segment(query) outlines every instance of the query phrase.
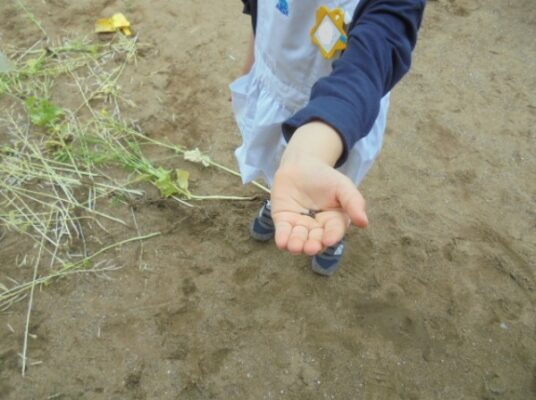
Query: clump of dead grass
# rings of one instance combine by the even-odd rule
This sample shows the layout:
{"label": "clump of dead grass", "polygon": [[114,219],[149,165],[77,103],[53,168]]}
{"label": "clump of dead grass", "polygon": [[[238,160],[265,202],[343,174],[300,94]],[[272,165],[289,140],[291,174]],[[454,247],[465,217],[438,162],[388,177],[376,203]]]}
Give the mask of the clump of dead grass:
{"label": "clump of dead grass", "polygon": [[[0,221],[5,228],[31,238],[36,243],[43,243],[53,265],[60,265],[60,271],[73,269],[62,249],[74,241],[80,243],[83,260],[88,258],[83,222],[90,222],[104,230],[103,220],[124,225],[129,223],[98,210],[97,202],[114,194],[132,198],[144,194],[133,186],[141,180],[153,183],[163,197],[168,197],[192,207],[191,200],[249,200],[251,197],[194,194],[189,187],[189,171],[158,165],[143,154],[143,144],[149,144],[167,148],[189,161],[199,163],[206,167],[214,167],[237,176],[237,172],[214,161],[197,149],[187,150],[181,146],[157,141],[146,136],[138,129],[124,120],[121,115],[121,105],[130,101],[122,95],[118,82],[128,64],[136,62],[137,38],[131,39],[118,35],[109,44],[93,43],[87,39],[71,39],[54,44],[42,43],[24,51],[13,49],[10,54],[15,64],[15,72],[0,75],[0,94],[11,98],[11,106],[0,115],[0,123],[7,137],[0,149]],[[53,101],[51,93],[57,79],[67,79],[79,95],[80,104],[72,109]],[[120,183],[107,173],[104,165],[117,165],[130,173],[128,180]],[[15,297],[12,290],[4,290],[0,295],[0,307],[10,305]],[[29,286],[18,285],[16,295]],[[117,59],[124,60],[118,65],[112,61]],[[86,264],[77,262],[77,267]],[[93,104],[100,105],[98,111]]]}
{"label": "clump of dead grass", "polygon": [[[159,232],[141,234],[133,213],[137,235],[92,251],[87,241],[88,230],[94,234],[96,229],[106,233],[108,224],[131,225],[126,221],[100,210],[97,204],[113,195],[131,200],[144,194],[135,184],[142,180],[149,182],[158,189],[162,197],[171,198],[191,208],[193,200],[250,200],[251,197],[194,194],[190,189],[188,171],[160,165],[144,156],[143,147],[148,144],[168,149],[186,160],[239,176],[237,172],[218,163],[197,149],[186,149],[179,145],[160,142],[148,137],[122,117],[121,105],[136,106],[122,93],[119,82],[126,68],[137,61],[138,39],[130,39],[118,34],[109,43],[95,42],[88,38],[72,38],[54,42],[43,38],[27,49],[5,49],[14,67],[12,72],[0,73],[0,101],[3,107],[0,111],[0,228],[30,239],[34,243],[35,255],[22,255],[16,262],[18,266],[33,265],[32,278],[24,283],[6,275],[0,283],[0,311],[29,296],[25,341],[22,355],[24,375],[28,329],[34,290],[37,286],[48,285],[56,279],[79,273],[102,273],[121,268],[102,256],[110,250],[134,242],[140,242],[158,236]],[[58,82],[73,88],[79,103],[71,106],[54,100],[53,91]],[[106,171],[107,165],[115,165],[126,171],[129,178],[120,182]],[[24,11],[47,37],[43,27],[22,2],[17,1]],[[49,268],[40,272],[40,265],[47,263]],[[264,186],[254,183],[263,190],[268,191]]]}

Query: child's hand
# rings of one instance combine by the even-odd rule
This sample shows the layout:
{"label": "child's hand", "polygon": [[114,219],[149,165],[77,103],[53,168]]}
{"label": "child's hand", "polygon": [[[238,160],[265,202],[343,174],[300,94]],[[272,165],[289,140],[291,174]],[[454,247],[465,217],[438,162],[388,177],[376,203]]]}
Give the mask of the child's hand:
{"label": "child's hand", "polygon": [[[271,197],[271,211],[276,229],[275,241],[277,246],[294,254],[304,253],[312,256],[337,243],[343,238],[351,222],[360,227],[365,227],[369,224],[365,211],[365,201],[351,180],[333,168],[324,155],[329,154],[330,146],[338,137],[336,133],[322,146],[315,147],[323,140],[325,126],[315,124],[296,133],[289,144],[274,180]],[[309,210],[318,211],[314,217],[307,215]],[[322,157],[317,156],[321,148]]]}

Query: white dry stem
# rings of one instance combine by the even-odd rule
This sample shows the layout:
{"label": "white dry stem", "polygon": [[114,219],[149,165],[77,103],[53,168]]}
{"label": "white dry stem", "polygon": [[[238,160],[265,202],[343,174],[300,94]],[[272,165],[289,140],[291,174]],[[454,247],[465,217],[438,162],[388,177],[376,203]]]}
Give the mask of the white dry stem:
{"label": "white dry stem", "polygon": [[181,204],[191,208],[194,208],[195,206],[191,204],[186,201],[179,198],[175,196],[170,197],[175,200]]}
{"label": "white dry stem", "polygon": [[[0,293],[0,307],[12,302],[13,299],[31,289],[33,285],[38,285],[46,283],[56,278],[64,277],[73,273],[77,273],[89,262],[98,256],[110,250],[135,241],[147,240],[155,237],[161,235],[160,231],[149,234],[130,238],[104,247],[87,257],[72,264],[65,264],[60,270],[39,278],[35,279],[31,282],[28,282],[14,286],[7,291]],[[43,245],[40,249],[46,249]]]}
{"label": "white dry stem", "polygon": [[[36,225],[32,225],[35,230],[45,239],[51,244],[55,247],[59,246],[59,244],[52,240],[46,233],[47,228],[44,225],[42,221],[37,218],[33,213],[32,209],[22,200],[20,198],[16,193],[12,193],[14,197],[13,200],[16,198],[25,206],[31,216],[35,218],[35,220],[39,221],[44,229],[43,231],[39,229]],[[0,194],[6,198],[19,212],[31,225],[32,221],[18,205],[8,198],[4,193],[0,192]]]}
{"label": "white dry stem", "polygon": [[40,38],[30,47],[24,51],[16,58],[15,62],[17,63],[19,62],[25,57],[29,54],[31,54],[36,47],[41,43],[43,39],[41,38]]}
{"label": "white dry stem", "polygon": [[[15,197],[19,195],[36,202],[45,205],[53,206],[55,204],[46,203],[34,197],[30,196],[30,194],[38,195],[42,196],[46,198],[53,199],[70,204],[76,208],[76,207],[102,217],[121,224],[127,226],[129,225],[122,220],[118,218],[109,215],[96,210],[91,209],[75,200],[67,199],[42,192],[37,192],[26,189],[19,187],[6,187]],[[31,210],[27,205],[26,207]]]}
{"label": "white dry stem", "polygon": [[25,331],[23,344],[22,359],[22,376],[25,376],[27,357],[27,350],[28,338],[29,332],[30,318],[33,302],[33,297],[36,279],[37,279],[37,272],[41,257],[43,246],[44,248],[44,238],[43,238],[40,245],[36,261],[34,265],[33,277],[32,279],[30,291],[26,321]]}
{"label": "white dry stem", "polygon": [[16,0],[22,10],[26,13],[29,18],[39,29],[44,35],[46,37],[48,37],[48,34],[43,27],[41,23],[33,14],[24,4],[21,0]]}
{"label": "white dry stem", "polygon": [[[151,138],[133,129],[128,129],[128,132],[132,135],[157,146],[167,148],[172,150],[184,156],[188,151],[176,145],[168,144]],[[237,177],[241,177],[240,173],[212,160],[210,157],[204,156],[199,162],[206,166],[207,164],[228,173]],[[271,193],[269,189],[261,184],[253,180],[252,184],[267,193]],[[198,162],[191,159],[188,161]]]}
{"label": "white dry stem", "polygon": [[[138,259],[138,263],[139,263],[138,267],[140,271],[143,270],[143,257],[144,245],[143,241],[140,241],[140,249]],[[142,236],[138,226],[137,221],[133,207],[130,208],[132,215],[134,224],[138,236]]]}
{"label": "white dry stem", "polygon": [[[6,226],[11,229],[15,230],[18,233],[31,239],[34,243],[39,244],[42,237],[43,236],[37,237],[35,236],[18,227],[18,226],[12,223],[7,219],[0,217],[0,222],[1,222]],[[50,256],[54,256],[54,252],[45,247],[44,249]],[[62,266],[66,264],[63,260],[56,255],[56,259],[59,261]],[[26,266],[25,262],[22,266]],[[0,300],[2,296],[0,294]]]}

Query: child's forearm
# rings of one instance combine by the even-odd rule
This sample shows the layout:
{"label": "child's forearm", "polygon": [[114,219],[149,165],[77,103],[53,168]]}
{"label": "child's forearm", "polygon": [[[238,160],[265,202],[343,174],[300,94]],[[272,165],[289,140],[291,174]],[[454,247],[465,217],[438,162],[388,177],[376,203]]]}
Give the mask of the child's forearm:
{"label": "child's forearm", "polygon": [[288,145],[282,157],[280,166],[293,162],[298,162],[303,159],[312,158],[318,159],[333,167],[339,159],[343,151],[343,143],[339,134],[330,126],[320,121],[314,121],[306,124],[297,129],[289,141]]}

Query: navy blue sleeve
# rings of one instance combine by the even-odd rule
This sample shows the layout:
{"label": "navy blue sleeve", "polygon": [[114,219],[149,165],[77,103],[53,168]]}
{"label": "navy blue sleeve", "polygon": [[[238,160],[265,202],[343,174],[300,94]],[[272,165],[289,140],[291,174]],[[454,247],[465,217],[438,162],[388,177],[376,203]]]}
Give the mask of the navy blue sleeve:
{"label": "navy blue sleeve", "polygon": [[244,5],[243,9],[243,13],[251,16],[251,18],[253,30],[255,33],[256,28],[257,12],[257,0],[242,0],[243,5]]}
{"label": "navy blue sleeve", "polygon": [[250,0],[242,0],[243,6],[243,13],[246,14],[251,15],[251,7]]}
{"label": "navy blue sleeve", "polygon": [[334,63],[332,74],[321,79],[313,86],[309,103],[283,124],[283,133],[287,142],[297,128],[309,122],[319,120],[333,127],[340,135],[344,144],[343,154],[337,163],[337,167],[345,162],[349,151],[357,141],[367,135],[374,123],[379,112],[381,98],[388,93],[410,68],[412,50],[414,49],[425,6],[425,0],[362,0],[356,11],[350,28],[348,46],[341,58]]}

